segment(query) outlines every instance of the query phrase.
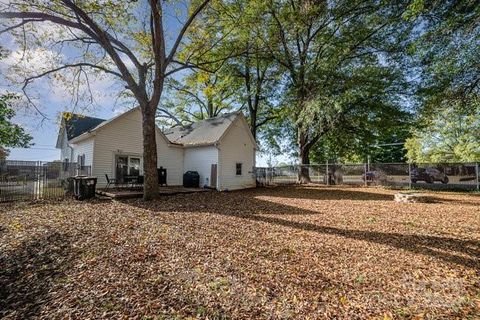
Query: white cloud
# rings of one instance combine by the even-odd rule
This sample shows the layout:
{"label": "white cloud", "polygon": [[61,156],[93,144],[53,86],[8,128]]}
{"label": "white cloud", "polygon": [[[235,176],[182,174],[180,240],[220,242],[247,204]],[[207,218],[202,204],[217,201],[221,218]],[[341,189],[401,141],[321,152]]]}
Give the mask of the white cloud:
{"label": "white cloud", "polygon": [[16,83],[23,81],[27,77],[31,77],[40,74],[57,66],[62,59],[62,56],[52,51],[40,48],[31,49],[23,50],[19,49],[11,52],[6,58],[0,61],[0,70],[6,79]]}
{"label": "white cloud", "polygon": [[[93,97],[100,103],[104,103],[107,96],[110,97],[113,91],[118,91],[118,88],[114,88],[117,81],[113,76],[107,75],[102,73],[96,72],[91,68],[84,68],[84,72],[80,74],[80,82],[78,82],[78,68],[68,68],[49,74],[41,78],[33,79],[29,85],[29,92],[37,91],[53,102],[58,103],[66,103],[75,95],[83,96],[85,99],[91,92]],[[65,60],[69,60],[66,56],[53,51],[39,48],[28,50],[17,50],[10,53],[5,59],[0,61],[0,72],[3,74],[6,81],[16,85],[19,89],[26,78],[34,77],[63,65]],[[76,92],[79,85],[80,91]],[[73,60],[68,63],[75,63]],[[88,88],[88,83],[90,86],[90,91]]]}

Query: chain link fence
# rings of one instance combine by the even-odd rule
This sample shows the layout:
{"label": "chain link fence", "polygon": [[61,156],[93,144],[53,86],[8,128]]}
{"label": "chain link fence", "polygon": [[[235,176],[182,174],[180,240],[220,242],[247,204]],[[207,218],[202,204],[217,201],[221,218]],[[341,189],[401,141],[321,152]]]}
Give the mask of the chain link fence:
{"label": "chain link fence", "polygon": [[91,171],[89,166],[80,166],[76,163],[53,161],[55,162],[27,161],[4,160],[0,162],[0,202],[23,200],[33,200],[59,198],[64,197],[67,193],[68,186],[67,178],[79,175],[90,175]]}
{"label": "chain link fence", "polygon": [[480,190],[479,163],[448,163],[444,164],[432,163],[413,164],[401,163],[364,163],[360,164],[331,164],[309,165],[297,165],[277,167],[257,167],[255,171],[257,184],[261,186],[297,184],[301,175],[306,176],[312,183],[330,185],[372,185],[409,188],[448,190]]}

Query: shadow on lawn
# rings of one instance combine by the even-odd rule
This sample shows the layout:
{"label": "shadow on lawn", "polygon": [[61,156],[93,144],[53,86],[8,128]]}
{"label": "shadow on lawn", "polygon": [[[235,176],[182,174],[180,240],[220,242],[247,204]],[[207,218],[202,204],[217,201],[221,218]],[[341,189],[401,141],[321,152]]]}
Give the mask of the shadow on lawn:
{"label": "shadow on lawn", "polygon": [[[259,221],[307,231],[311,231],[323,234],[338,236],[349,239],[361,240],[386,245],[420,254],[431,256],[448,262],[474,268],[478,268],[480,264],[480,241],[455,239],[455,238],[432,236],[410,235],[372,231],[356,230],[351,230],[325,226],[302,222],[297,222],[268,216],[255,215],[251,216],[239,216],[243,218],[254,221]],[[450,251],[451,253],[437,251],[439,250]]]}
{"label": "shadow on lawn", "polygon": [[268,196],[301,199],[324,200],[342,200],[365,201],[379,201],[392,200],[394,196],[387,194],[383,194],[376,192],[372,192],[367,189],[363,190],[349,190],[344,188],[340,189],[324,186],[303,186],[299,187],[295,186],[290,186],[286,187],[266,188],[261,188],[243,191],[241,192],[250,192],[257,193]]}
{"label": "shadow on lawn", "polygon": [[65,235],[58,233],[54,233],[44,237],[38,237],[23,243],[20,246],[9,252],[4,252],[0,257],[0,317],[9,316],[20,319],[30,318],[36,315],[39,311],[42,305],[47,302],[53,285],[62,277],[70,264],[73,258],[68,239]]}
{"label": "shadow on lawn", "polygon": [[[447,262],[473,268],[478,268],[480,264],[480,241],[472,240],[465,240],[447,237],[418,235],[362,230],[352,230],[326,226],[312,223],[294,221],[280,218],[271,215],[322,215],[322,212],[314,211],[262,200],[255,197],[262,195],[283,196],[283,194],[276,191],[271,192],[262,190],[258,191],[250,191],[226,193],[211,193],[207,196],[200,194],[181,196],[183,202],[179,205],[178,197],[167,197],[155,202],[147,203],[139,200],[133,201],[125,201],[126,204],[146,209],[155,212],[182,212],[211,213],[226,216],[237,217],[251,221],[262,222],[295,229],[342,237],[347,239],[362,240],[433,257]],[[293,189],[292,197],[300,191]],[[346,195],[340,191],[339,195]],[[306,199],[300,195],[300,199]],[[223,202],[223,206],[218,204]]]}

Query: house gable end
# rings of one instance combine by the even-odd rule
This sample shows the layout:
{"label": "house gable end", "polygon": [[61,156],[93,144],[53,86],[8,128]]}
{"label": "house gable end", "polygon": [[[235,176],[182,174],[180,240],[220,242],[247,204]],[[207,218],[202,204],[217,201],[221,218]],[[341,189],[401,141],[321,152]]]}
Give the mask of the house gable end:
{"label": "house gable end", "polygon": [[237,117],[232,122],[222,135],[218,141],[221,145],[221,143],[229,133],[234,126],[237,121],[241,122],[242,127],[244,128],[248,135],[251,143],[252,143],[255,149],[257,149],[257,144],[251,132],[247,122],[243,114],[239,113]]}

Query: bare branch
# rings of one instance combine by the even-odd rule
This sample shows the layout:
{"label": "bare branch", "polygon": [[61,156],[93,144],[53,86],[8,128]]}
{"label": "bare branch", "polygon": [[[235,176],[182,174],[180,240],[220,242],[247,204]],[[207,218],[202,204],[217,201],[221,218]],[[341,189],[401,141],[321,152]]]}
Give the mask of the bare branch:
{"label": "bare branch", "polygon": [[32,22],[41,21],[43,20],[33,19],[25,19],[21,22],[17,24],[6,28],[7,29],[0,30],[0,35],[6,32],[8,32],[17,28],[24,26],[26,24]]}
{"label": "bare branch", "polygon": [[25,88],[28,84],[34,80],[45,76],[49,74],[57,72],[61,70],[69,68],[86,67],[90,67],[96,69],[98,69],[107,73],[115,75],[118,77],[122,78],[122,75],[116,72],[100,66],[89,63],[87,63],[81,62],[83,63],[68,64],[52,69],[49,70],[42,73],[25,79],[23,88]]}
{"label": "bare branch", "polygon": [[205,7],[209,2],[211,0],[204,0],[189,17],[183,26],[178,36],[177,37],[175,42],[167,58],[167,62],[166,65],[167,65],[172,61],[173,61],[174,56],[182,40],[184,35],[196,17]]}
{"label": "bare branch", "polygon": [[181,126],[183,125],[181,121],[174,115],[165,108],[161,108],[157,110],[159,111],[157,112],[164,113],[165,115],[165,116],[157,114],[157,117],[163,117],[168,118],[176,122],[177,125]]}
{"label": "bare branch", "polygon": [[71,0],[62,0],[62,2],[76,14],[83,21],[89,26],[87,27],[81,23],[77,23],[83,28],[88,30],[87,34],[93,37],[100,44],[113,60],[122,75],[122,79],[128,83],[129,89],[137,96],[138,94],[138,100],[146,98],[142,96],[141,98],[138,86],[125,64],[114,47],[111,41],[111,36],[109,36],[107,32],[103,30],[90,18],[88,14],[84,11]]}

